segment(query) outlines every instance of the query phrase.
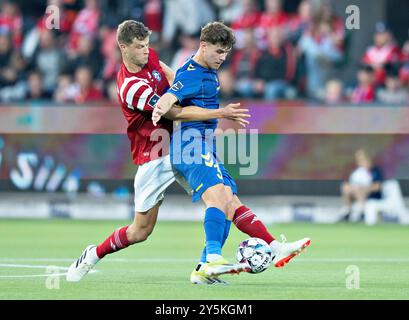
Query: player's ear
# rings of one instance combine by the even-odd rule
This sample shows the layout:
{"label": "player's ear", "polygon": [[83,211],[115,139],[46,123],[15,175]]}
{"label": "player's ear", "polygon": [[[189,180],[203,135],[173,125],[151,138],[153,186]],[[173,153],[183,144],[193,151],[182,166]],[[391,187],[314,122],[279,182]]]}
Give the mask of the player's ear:
{"label": "player's ear", "polygon": [[124,51],[125,50],[127,46],[126,45],[122,43],[118,43],[118,45],[121,51]]}
{"label": "player's ear", "polygon": [[200,49],[202,50],[206,49],[207,45],[207,43],[203,41],[201,41],[200,44]]}

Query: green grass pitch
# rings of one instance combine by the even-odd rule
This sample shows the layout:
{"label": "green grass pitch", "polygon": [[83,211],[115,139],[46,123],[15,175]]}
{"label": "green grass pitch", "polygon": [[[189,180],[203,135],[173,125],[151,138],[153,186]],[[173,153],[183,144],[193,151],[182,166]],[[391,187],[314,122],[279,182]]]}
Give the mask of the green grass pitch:
{"label": "green grass pitch", "polygon": [[[117,227],[124,225],[124,221],[26,220],[0,220],[0,299],[127,299],[148,300],[233,299],[379,299],[409,299],[409,231],[407,227],[389,224],[368,227],[361,224],[322,225],[305,223],[272,225],[268,229],[276,236],[283,232],[290,241],[306,236],[312,237],[312,245],[303,253],[281,269],[271,267],[261,274],[224,275],[224,279],[230,281],[230,286],[194,286],[189,281],[189,276],[200,254],[203,241],[202,223],[198,222],[158,222],[155,231],[147,241],[106,257],[96,267],[97,272],[87,275],[80,283],[67,283],[64,276],[48,279],[47,266],[58,266],[63,274],[72,261],[79,256],[86,245],[100,242]],[[237,244],[247,236],[233,227],[223,254],[233,261]]]}

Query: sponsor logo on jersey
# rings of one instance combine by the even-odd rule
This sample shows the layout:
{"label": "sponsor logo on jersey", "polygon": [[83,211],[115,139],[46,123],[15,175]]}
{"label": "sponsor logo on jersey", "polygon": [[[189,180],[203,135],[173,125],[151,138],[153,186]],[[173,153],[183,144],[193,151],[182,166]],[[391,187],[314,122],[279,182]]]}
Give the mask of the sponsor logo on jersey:
{"label": "sponsor logo on jersey", "polygon": [[196,70],[194,66],[191,64],[189,64],[188,68],[187,66],[187,71],[191,71]]}

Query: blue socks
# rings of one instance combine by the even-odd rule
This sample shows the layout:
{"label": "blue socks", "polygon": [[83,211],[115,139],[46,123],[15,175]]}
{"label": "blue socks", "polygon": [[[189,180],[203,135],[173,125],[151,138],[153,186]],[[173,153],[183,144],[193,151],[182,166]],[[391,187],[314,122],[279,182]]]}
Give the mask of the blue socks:
{"label": "blue socks", "polygon": [[214,254],[221,255],[221,250],[229,234],[231,223],[231,221],[227,220],[224,213],[220,210],[214,207],[210,207],[206,211],[204,222],[204,226],[206,238],[206,245],[203,250],[201,255],[200,262],[202,263],[206,262],[207,254]]}
{"label": "blue socks", "polygon": [[204,227],[206,239],[206,246],[207,254],[216,254],[221,255],[221,251],[222,243],[224,235],[225,220],[225,215],[219,208],[211,207],[206,209],[204,221]]}

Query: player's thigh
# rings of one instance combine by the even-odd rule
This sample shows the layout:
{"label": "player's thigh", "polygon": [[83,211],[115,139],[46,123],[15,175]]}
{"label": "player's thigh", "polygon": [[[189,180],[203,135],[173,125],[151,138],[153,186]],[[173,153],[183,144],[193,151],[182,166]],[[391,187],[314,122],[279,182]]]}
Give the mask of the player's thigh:
{"label": "player's thigh", "polygon": [[236,182],[235,181],[227,170],[222,163],[219,163],[218,166],[223,178],[224,184],[224,185],[230,189],[233,194],[234,195],[238,194]]}
{"label": "player's thigh", "polygon": [[175,181],[175,173],[172,167],[169,155],[161,158],[148,162],[140,166],[139,167],[135,176],[134,183],[134,189],[135,195],[134,194],[135,212],[146,212],[155,206],[163,200],[166,189]]}
{"label": "player's thigh", "polygon": [[192,197],[193,203],[201,199],[204,192],[214,186],[221,184],[223,185],[224,183],[223,177],[216,160],[212,154],[208,153],[207,156],[202,159],[200,163],[174,163],[175,168],[188,183],[193,193]]}

